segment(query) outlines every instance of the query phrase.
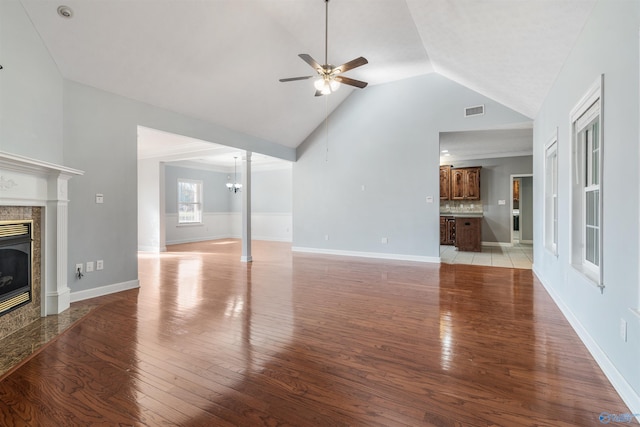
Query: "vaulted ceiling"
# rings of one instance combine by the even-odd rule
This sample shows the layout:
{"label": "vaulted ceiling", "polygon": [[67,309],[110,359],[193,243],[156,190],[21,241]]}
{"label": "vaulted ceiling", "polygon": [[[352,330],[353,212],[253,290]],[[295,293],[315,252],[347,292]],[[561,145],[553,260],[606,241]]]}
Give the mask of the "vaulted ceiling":
{"label": "vaulted ceiling", "polygon": [[[297,147],[314,128],[355,89],[345,86],[328,97],[315,97],[312,80],[280,83],[279,78],[312,75],[314,71],[296,55],[306,52],[322,63],[324,52],[324,0],[63,0],[74,12],[72,19],[62,18],[55,12],[60,3],[49,0],[21,0],[25,8],[65,78],[220,125],[290,147]],[[348,76],[376,85],[435,72],[493,99],[531,118],[535,116],[582,28],[596,0],[331,0],[329,4],[329,62],[336,66],[359,56],[367,57],[369,64],[348,72]]]}

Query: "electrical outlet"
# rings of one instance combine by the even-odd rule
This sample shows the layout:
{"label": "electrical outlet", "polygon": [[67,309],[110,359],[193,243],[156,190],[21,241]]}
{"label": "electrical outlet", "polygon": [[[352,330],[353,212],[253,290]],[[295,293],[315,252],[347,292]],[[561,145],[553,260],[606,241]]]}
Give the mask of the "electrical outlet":
{"label": "electrical outlet", "polygon": [[103,260],[97,260],[96,263],[96,270],[103,270],[104,266]]}
{"label": "electrical outlet", "polygon": [[620,321],[620,335],[621,339],[625,342],[627,342],[627,323],[625,319],[621,318]]}
{"label": "electrical outlet", "polygon": [[329,236],[327,233],[325,236],[325,241],[328,241],[329,240]]}
{"label": "electrical outlet", "polygon": [[94,262],[92,261],[86,263],[86,272],[93,272],[94,270]]}
{"label": "electrical outlet", "polygon": [[83,276],[83,264],[76,264],[75,267],[74,275],[77,279],[81,279]]}
{"label": "electrical outlet", "polygon": [[383,244],[387,244],[388,242],[388,238],[386,237],[382,237],[381,239],[381,243]]}
{"label": "electrical outlet", "polygon": [[103,194],[97,193],[95,196],[95,200],[96,204],[103,204],[104,202],[104,198]]}

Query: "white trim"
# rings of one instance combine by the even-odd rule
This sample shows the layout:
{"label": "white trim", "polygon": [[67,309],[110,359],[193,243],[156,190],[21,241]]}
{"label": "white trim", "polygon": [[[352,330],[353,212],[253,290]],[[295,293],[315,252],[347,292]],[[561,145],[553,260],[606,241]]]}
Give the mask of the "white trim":
{"label": "white trim", "polygon": [[[576,196],[573,187],[583,182],[579,176],[580,168],[577,162],[583,162],[585,158],[578,159],[578,150],[580,143],[577,136],[592,122],[595,117],[599,117],[598,135],[599,141],[599,209],[599,261],[596,277],[585,268],[586,253],[585,255],[586,239],[584,235],[586,227],[586,212],[584,187],[581,188],[580,200],[581,206],[578,219],[581,224],[581,241],[577,244],[573,226],[569,227],[570,257],[570,263],[572,267],[604,292],[604,256],[603,252],[604,246],[604,196],[603,192],[604,160],[604,74],[601,74],[591,86],[570,112],[570,136],[571,150],[570,175],[575,181],[571,182],[569,190],[569,198],[570,204],[569,217],[572,223],[576,222],[574,205]],[[576,260],[578,251],[581,251],[579,263]],[[587,156],[587,152],[583,150],[583,156]],[[588,121],[584,116],[588,114]]]}
{"label": "white trim", "polygon": [[140,287],[139,280],[135,279],[130,281],[113,284],[85,290],[73,292],[71,292],[71,303],[76,302],[84,300],[107,295],[128,290],[135,289]]}
{"label": "white trim", "polygon": [[344,256],[381,259],[393,260],[408,261],[431,263],[441,263],[440,257],[433,257],[412,255],[369,252],[338,250],[320,248],[300,247],[292,247],[292,252],[296,252]]}
{"label": "white trim", "polygon": [[482,246],[497,247],[513,247],[514,245],[513,243],[503,242],[484,242],[484,241],[480,243]]}
{"label": "white trim", "polygon": [[533,244],[533,240],[519,240],[519,243],[524,244]]}
{"label": "white trim", "polygon": [[606,354],[574,315],[570,309],[562,300],[552,287],[548,285],[534,265],[532,271],[551,297],[556,305],[560,310],[596,362],[619,395],[630,410],[631,414],[640,414],[640,396],[627,381],[621,373],[616,368]]}
{"label": "white trim", "polygon": [[[542,220],[543,226],[543,245],[546,251],[557,258],[558,254],[558,238],[559,230],[557,230],[557,225],[559,218],[555,216],[556,224],[555,228],[553,222],[555,211],[559,217],[558,202],[559,204],[558,191],[558,187],[559,181],[558,176],[559,172],[558,151],[558,127],[556,127],[552,135],[547,141],[544,148],[544,156],[543,167],[544,171],[543,178],[543,216]],[[555,158],[555,187],[553,185],[553,181],[550,185],[554,188],[551,188],[552,194],[551,199],[555,193],[556,210],[551,213],[552,220],[550,225],[547,210],[547,200],[548,192],[547,188],[549,184],[548,179],[549,168],[548,161],[551,153]],[[552,226],[551,235],[551,241],[549,243],[548,228]],[[554,242],[554,237],[557,242]]]}
{"label": "white trim", "polygon": [[240,238],[240,236],[234,236],[230,234],[224,234],[226,235],[203,236],[191,238],[183,239],[178,239],[167,241],[167,245],[174,245],[178,244],[191,243],[207,241],[234,238]]}
{"label": "white trim", "polygon": [[[510,181],[509,185],[510,191],[508,197],[510,201],[509,207],[510,205],[509,215],[510,241],[512,246],[514,243],[514,223],[513,214],[514,206],[513,208],[514,178],[524,178],[531,177],[533,181],[533,174],[531,173],[526,174],[524,173],[520,174],[516,173],[510,175]],[[520,234],[521,232],[521,223],[520,221]],[[533,196],[532,201],[533,203]],[[533,207],[532,210],[533,213]]]}

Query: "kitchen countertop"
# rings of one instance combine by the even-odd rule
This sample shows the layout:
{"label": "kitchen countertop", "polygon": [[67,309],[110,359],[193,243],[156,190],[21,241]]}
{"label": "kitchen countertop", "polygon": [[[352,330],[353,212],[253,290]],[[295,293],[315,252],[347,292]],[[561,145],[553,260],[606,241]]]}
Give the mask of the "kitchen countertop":
{"label": "kitchen countertop", "polygon": [[464,212],[450,213],[442,212],[441,211],[440,216],[447,216],[457,218],[483,218],[483,213],[473,212]]}

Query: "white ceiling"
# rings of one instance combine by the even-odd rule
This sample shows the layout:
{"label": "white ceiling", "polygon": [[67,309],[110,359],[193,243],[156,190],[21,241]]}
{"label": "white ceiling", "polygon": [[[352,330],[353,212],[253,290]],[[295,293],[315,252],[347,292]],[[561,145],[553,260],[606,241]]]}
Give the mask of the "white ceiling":
{"label": "white ceiling", "polygon": [[[226,172],[233,171],[236,166],[240,168],[246,154],[244,150],[239,150],[235,148],[170,133],[159,130],[138,126],[138,140],[137,151],[139,160],[152,159],[179,166]],[[289,169],[293,166],[291,162],[257,153],[252,153],[251,160],[252,168],[256,170],[279,169]]]}
{"label": "white ceiling", "polygon": [[[332,110],[354,90],[345,86],[330,97],[315,97],[311,80],[280,84],[279,78],[309,75],[314,71],[296,55],[306,52],[322,63],[324,52],[324,2],[319,0],[71,0],[21,0],[26,10],[65,78],[204,120],[290,147],[296,147],[322,122],[328,109]],[[529,117],[534,118],[596,0],[331,0],[329,8],[329,62],[337,65],[363,55],[370,63],[345,74],[373,85],[435,72],[456,81]],[[66,20],[57,15],[56,8],[63,2],[74,10],[74,17]]]}
{"label": "white ceiling", "polygon": [[533,129],[528,127],[523,129],[511,129],[440,133],[440,164],[451,164],[456,161],[467,160],[473,160],[532,155],[533,137]]}

